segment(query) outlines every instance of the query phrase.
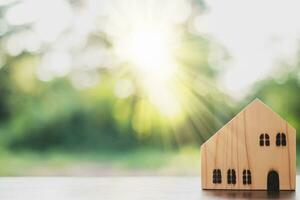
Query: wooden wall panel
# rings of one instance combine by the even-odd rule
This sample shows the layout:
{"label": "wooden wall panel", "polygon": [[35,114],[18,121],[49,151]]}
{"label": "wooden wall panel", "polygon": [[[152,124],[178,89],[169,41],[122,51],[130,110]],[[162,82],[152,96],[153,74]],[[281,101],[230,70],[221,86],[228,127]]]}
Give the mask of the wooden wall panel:
{"label": "wooden wall panel", "polygon": [[[296,160],[296,130],[259,100],[255,100],[222,128],[205,143],[201,149],[201,177],[203,189],[238,189],[249,190],[254,189],[267,190],[267,179],[269,171],[274,170],[279,174],[280,189],[285,190],[295,190]],[[276,146],[276,135],[278,132],[287,134],[287,146]],[[213,169],[221,169],[222,173],[222,184],[212,183]],[[234,169],[236,172],[236,184],[227,184],[227,169]],[[251,170],[252,183],[244,186],[242,177],[243,170]],[[269,146],[259,146],[259,140],[260,134],[269,134]]]}

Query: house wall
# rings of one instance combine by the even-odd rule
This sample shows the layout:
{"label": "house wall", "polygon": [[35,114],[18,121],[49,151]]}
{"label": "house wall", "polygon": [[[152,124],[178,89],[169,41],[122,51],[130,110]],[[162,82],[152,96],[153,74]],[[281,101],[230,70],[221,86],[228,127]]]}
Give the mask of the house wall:
{"label": "house wall", "polygon": [[[240,113],[205,143],[201,148],[201,166],[202,188],[207,189],[267,189],[267,177],[270,170],[278,171],[281,190],[295,190],[296,160],[296,131],[275,113],[258,100],[256,100]],[[276,146],[276,133],[281,132],[286,133],[287,141],[287,146]],[[251,170],[252,183],[249,185],[244,185],[242,181],[242,173],[245,168]],[[235,169],[236,173],[236,184],[227,184],[227,169]],[[222,173],[222,184],[213,184],[213,169],[220,169]],[[270,138],[270,146],[259,146],[259,138],[261,133],[267,133]]]}

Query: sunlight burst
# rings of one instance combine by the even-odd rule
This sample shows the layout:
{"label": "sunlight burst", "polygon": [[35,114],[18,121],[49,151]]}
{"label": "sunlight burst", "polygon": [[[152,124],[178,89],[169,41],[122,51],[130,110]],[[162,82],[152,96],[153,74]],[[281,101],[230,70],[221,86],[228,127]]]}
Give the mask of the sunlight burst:
{"label": "sunlight burst", "polygon": [[174,52],[176,48],[176,44],[178,41],[175,32],[170,28],[159,26],[153,26],[145,24],[144,25],[135,27],[132,32],[122,39],[117,45],[117,51],[122,58],[133,64],[133,66],[138,75],[143,88],[151,103],[157,107],[163,114],[169,117],[172,117],[179,113],[180,109],[179,103],[177,101],[171,85],[172,77],[177,68],[177,65],[174,58]]}
{"label": "sunlight burst", "polygon": [[128,56],[131,61],[136,65],[137,69],[143,72],[150,73],[161,74],[162,72],[166,76],[170,75],[172,66],[171,56],[172,52],[171,42],[170,40],[171,34],[164,30],[160,30],[156,28],[141,27],[134,31],[131,35],[128,42]]}

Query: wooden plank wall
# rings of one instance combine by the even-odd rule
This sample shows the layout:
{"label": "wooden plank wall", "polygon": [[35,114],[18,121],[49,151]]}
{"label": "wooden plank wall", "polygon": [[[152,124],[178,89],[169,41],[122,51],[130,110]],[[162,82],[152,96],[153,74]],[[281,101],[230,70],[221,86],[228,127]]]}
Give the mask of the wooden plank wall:
{"label": "wooden plank wall", "polygon": [[[280,190],[295,190],[296,162],[296,130],[259,100],[255,100],[215,134],[205,143],[201,146],[201,181],[203,189],[220,189],[267,190],[267,177],[269,171],[274,170],[278,172],[280,180]],[[276,146],[276,133],[281,132],[286,133],[287,142],[287,146]],[[245,168],[251,170],[252,183],[249,185],[244,185],[242,181],[242,173]],[[266,132],[270,138],[270,146],[259,146],[259,135]],[[222,184],[214,184],[212,180],[214,169],[220,169],[222,173]],[[234,169],[236,173],[236,184],[227,184],[227,169]]]}

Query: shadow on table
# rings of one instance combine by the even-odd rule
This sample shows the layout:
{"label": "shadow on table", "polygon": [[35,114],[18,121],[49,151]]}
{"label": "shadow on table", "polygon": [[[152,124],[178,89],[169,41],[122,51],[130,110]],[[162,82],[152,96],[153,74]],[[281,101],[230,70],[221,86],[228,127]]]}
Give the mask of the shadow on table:
{"label": "shadow on table", "polygon": [[205,195],[206,196],[210,197],[229,198],[236,198],[238,199],[243,198],[252,199],[250,198],[268,199],[268,198],[272,199],[276,198],[281,199],[296,199],[296,193],[293,191],[282,191],[278,192],[258,191],[243,191],[235,190],[237,191],[231,190],[232,191],[224,190],[205,190],[203,191]]}

